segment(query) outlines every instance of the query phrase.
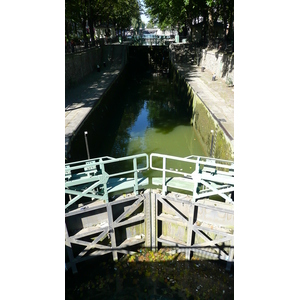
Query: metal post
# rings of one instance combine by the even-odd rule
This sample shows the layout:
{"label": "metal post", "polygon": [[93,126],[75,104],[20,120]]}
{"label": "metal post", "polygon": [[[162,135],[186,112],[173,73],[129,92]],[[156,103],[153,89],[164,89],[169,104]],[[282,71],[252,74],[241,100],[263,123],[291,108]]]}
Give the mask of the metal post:
{"label": "metal post", "polygon": [[134,192],[136,196],[138,193],[138,181],[137,166],[137,160],[136,156],[133,160],[134,177]]}
{"label": "metal post", "polygon": [[163,177],[162,182],[163,180],[163,187],[162,185],[163,190],[162,193],[165,197],[167,191],[166,184],[166,157],[163,157]]}
{"label": "metal post", "polygon": [[88,132],[86,131],[84,132],[85,140],[86,147],[88,159],[90,159],[89,149],[88,144],[87,136]]}
{"label": "metal post", "polygon": [[213,135],[214,131],[212,129],[211,131],[212,135],[211,146],[210,153],[210,157],[212,157],[213,144],[214,140],[214,133]]}

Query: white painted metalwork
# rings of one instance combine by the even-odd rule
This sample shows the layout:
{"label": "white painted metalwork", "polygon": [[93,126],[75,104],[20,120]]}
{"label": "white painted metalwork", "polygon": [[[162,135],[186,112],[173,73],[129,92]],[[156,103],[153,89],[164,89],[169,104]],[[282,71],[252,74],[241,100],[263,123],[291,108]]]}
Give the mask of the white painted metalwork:
{"label": "white painted metalwork", "polygon": [[[124,190],[132,187],[134,193],[137,194],[140,185],[149,183],[139,178],[138,173],[149,168],[148,154],[139,154],[120,158],[115,158],[107,156],[98,158],[69,163],[65,165],[65,193],[69,195],[70,201],[65,205],[65,209],[76,202],[83,197],[88,197],[92,199],[102,199],[108,202],[108,194],[113,191],[116,191],[115,184],[119,185],[119,189]],[[127,163],[131,161],[132,163],[132,168],[128,170],[119,172],[108,173],[106,166],[114,164],[122,168],[122,163]],[[122,186],[120,181],[112,180],[119,176],[130,175],[134,177],[122,180]],[[111,185],[109,188],[110,180],[111,178]],[[70,196],[76,196],[73,198]]]}
{"label": "white painted metalwork", "polygon": [[[176,187],[184,189],[184,185],[187,186],[189,181],[193,183],[193,201],[203,198],[207,198],[213,195],[218,195],[223,198],[227,202],[233,203],[232,199],[228,196],[234,192],[234,165],[233,161],[218,159],[208,157],[196,156],[193,155],[185,158],[161,154],[153,153],[150,156],[150,168],[154,170],[162,171],[162,194],[166,196],[169,187]],[[186,169],[175,169],[170,166],[176,163],[186,164]],[[161,168],[157,166],[158,158],[162,160]],[[166,174],[172,174],[169,178]],[[172,185],[172,181],[177,183]],[[154,159],[156,164],[154,167]],[[155,180],[151,182],[155,184]]]}

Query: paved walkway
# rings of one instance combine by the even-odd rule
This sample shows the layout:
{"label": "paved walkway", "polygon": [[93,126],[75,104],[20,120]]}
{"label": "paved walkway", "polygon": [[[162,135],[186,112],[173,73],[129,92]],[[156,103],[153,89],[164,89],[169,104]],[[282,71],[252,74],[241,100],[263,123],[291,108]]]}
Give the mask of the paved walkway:
{"label": "paved walkway", "polygon": [[231,142],[233,148],[234,132],[234,87],[228,87],[223,79],[219,78],[216,78],[216,81],[212,81],[212,77],[213,73],[206,69],[204,72],[201,72],[201,68],[195,65],[179,63],[177,65],[175,62],[175,65],[181,75],[182,75],[193,90],[199,97],[213,116],[228,137]]}
{"label": "paved walkway", "polygon": [[72,88],[66,89],[65,94],[65,156],[69,151],[72,138],[76,133],[85,119],[86,119],[103,94],[117,78],[123,68],[122,50],[118,49],[116,52],[116,56],[113,62],[108,63],[106,67],[102,66],[101,65],[100,72],[95,71],[87,76],[76,86]]}

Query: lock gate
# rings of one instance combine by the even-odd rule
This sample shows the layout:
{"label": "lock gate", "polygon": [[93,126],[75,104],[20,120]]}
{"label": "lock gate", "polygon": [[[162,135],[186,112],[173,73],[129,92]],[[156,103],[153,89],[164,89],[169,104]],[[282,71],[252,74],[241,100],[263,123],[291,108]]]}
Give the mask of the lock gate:
{"label": "lock gate", "polygon": [[[76,274],[78,263],[96,256],[110,254],[114,260],[118,260],[122,254],[134,253],[139,247],[148,247],[155,250],[163,246],[171,246],[178,252],[184,252],[187,260],[194,255],[203,256],[212,259],[221,259],[226,261],[229,269],[234,260],[234,165],[232,161],[228,161],[197,156],[191,156],[184,158],[152,153],[149,158],[147,154],[141,154],[120,158],[104,157],[65,164],[65,191],[66,195],[65,218],[66,269],[70,268]],[[161,177],[143,178],[142,172],[149,169],[163,173]]]}

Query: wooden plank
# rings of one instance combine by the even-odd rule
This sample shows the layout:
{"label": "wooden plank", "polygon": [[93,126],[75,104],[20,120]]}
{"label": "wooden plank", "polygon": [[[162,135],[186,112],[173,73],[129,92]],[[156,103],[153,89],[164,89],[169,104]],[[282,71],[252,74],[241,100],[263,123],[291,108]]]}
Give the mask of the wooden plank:
{"label": "wooden plank", "polygon": [[157,194],[155,193],[151,193],[150,191],[149,197],[150,195],[151,205],[151,213],[150,211],[151,217],[151,246],[152,250],[158,249],[157,248],[157,213],[158,215],[157,208]]}
{"label": "wooden plank", "polygon": [[[187,246],[191,246],[192,245],[192,241],[193,237],[195,234],[192,229],[193,227],[194,219],[194,215],[195,207],[194,205],[190,205],[189,208],[188,216],[187,229]],[[187,249],[186,252],[186,259],[189,260],[190,260],[191,256],[191,252],[190,249]]]}
{"label": "wooden plank", "polygon": [[95,226],[84,228],[79,231],[75,234],[70,237],[75,237],[73,238],[77,239],[90,235],[99,233],[99,232],[107,230],[108,226],[107,222],[106,225],[99,227],[101,226]]}
{"label": "wooden plank", "polygon": [[[91,242],[90,242],[86,245],[85,249],[78,254],[78,258],[80,256],[84,256],[89,250],[94,248],[98,248],[102,249],[107,247],[106,246],[97,244],[100,240],[101,241],[107,236],[108,232],[108,228],[104,231],[96,238]],[[75,241],[78,243],[78,240]]]}
{"label": "wooden plank", "polygon": [[[200,200],[192,204],[199,207],[213,210],[217,210],[216,211],[230,214],[234,214],[233,206],[225,203],[217,202],[213,200]],[[203,201],[211,202],[212,204],[213,205],[205,204],[203,202]],[[228,209],[218,206],[220,205],[225,206],[231,208],[233,209]]]}
{"label": "wooden plank", "polygon": [[125,199],[124,196],[120,196],[120,197],[124,197],[122,198],[118,198],[110,202],[111,207],[112,206],[115,205],[118,205],[122,203],[128,202],[134,200],[136,200],[140,197],[138,196],[134,196],[136,195],[127,197],[126,195]]}
{"label": "wooden plank", "polygon": [[[229,241],[232,239],[230,237],[229,239],[226,235],[226,237],[221,238],[217,240],[213,239],[215,240],[206,241],[202,243],[199,244],[195,244],[191,246],[192,248],[197,247],[195,248],[199,247],[202,248],[200,247],[216,246],[214,247],[216,250],[220,248],[217,245],[217,244]],[[224,247],[226,247],[225,245]]]}
{"label": "wooden plank", "polygon": [[163,213],[161,213],[158,217],[157,215],[157,220],[167,222],[173,223],[178,225],[181,226],[185,227],[187,224],[187,222],[183,222],[179,220],[182,220],[177,216],[171,216],[167,214]]}
{"label": "wooden plank", "polygon": [[199,230],[204,231],[211,232],[216,234],[225,235],[231,237],[233,237],[233,234],[231,233],[231,229],[227,228],[222,228],[213,224],[204,223],[204,222],[199,226],[195,225],[194,224],[192,228],[193,230],[198,232]]}
{"label": "wooden plank", "polygon": [[176,240],[172,238],[167,236],[162,235],[156,239],[158,240],[156,241],[167,244],[174,246],[181,247],[186,247],[186,243],[182,242],[183,241]]}
{"label": "wooden plank", "polygon": [[114,225],[115,225],[120,222],[123,218],[127,218],[130,215],[143,204],[144,197],[140,197],[128,208],[114,221]]}
{"label": "wooden plank", "polygon": [[[217,246],[216,243],[218,243],[214,240],[210,238],[209,238],[199,230],[197,228],[193,228],[194,232],[195,232],[203,239],[207,242],[209,243],[211,242]],[[224,251],[219,248],[221,247],[218,247],[219,252],[222,253],[227,256],[227,255]],[[225,239],[226,241],[230,240],[230,238],[226,237]],[[194,245],[196,247],[201,245]],[[193,227],[195,227],[194,225]],[[215,251],[217,251],[216,249]]]}
{"label": "wooden plank", "polygon": [[145,237],[138,238],[132,237],[130,238],[128,238],[117,247],[118,248],[124,248],[130,246],[136,245],[142,243],[146,242],[145,241]]}
{"label": "wooden plank", "polygon": [[68,217],[89,212],[96,210],[99,210],[103,208],[106,208],[106,203],[103,203],[104,200],[95,200],[95,201],[88,204],[79,208],[73,210],[69,212],[65,213],[65,217]]}
{"label": "wooden plank", "polygon": [[[110,234],[111,240],[111,244],[112,248],[116,248],[116,240],[113,218],[112,208],[110,203],[108,203],[107,206],[108,222],[110,230],[109,232]],[[119,260],[118,259],[117,253],[116,251],[112,251],[113,259],[115,261]]]}
{"label": "wooden plank", "polygon": [[142,195],[145,197],[144,202],[144,211],[145,229],[145,247],[151,248],[151,209],[150,202],[151,204],[150,198],[150,194],[148,193],[146,193]]}
{"label": "wooden plank", "polygon": [[144,213],[140,213],[136,215],[125,221],[116,223],[114,225],[115,228],[119,227],[133,223],[141,221],[145,219]]}
{"label": "wooden plank", "polygon": [[158,201],[172,209],[179,218],[185,222],[188,220],[188,217],[187,217],[182,213],[174,206],[169,201],[171,200],[165,199],[162,197],[160,197],[156,199],[158,200]]}

